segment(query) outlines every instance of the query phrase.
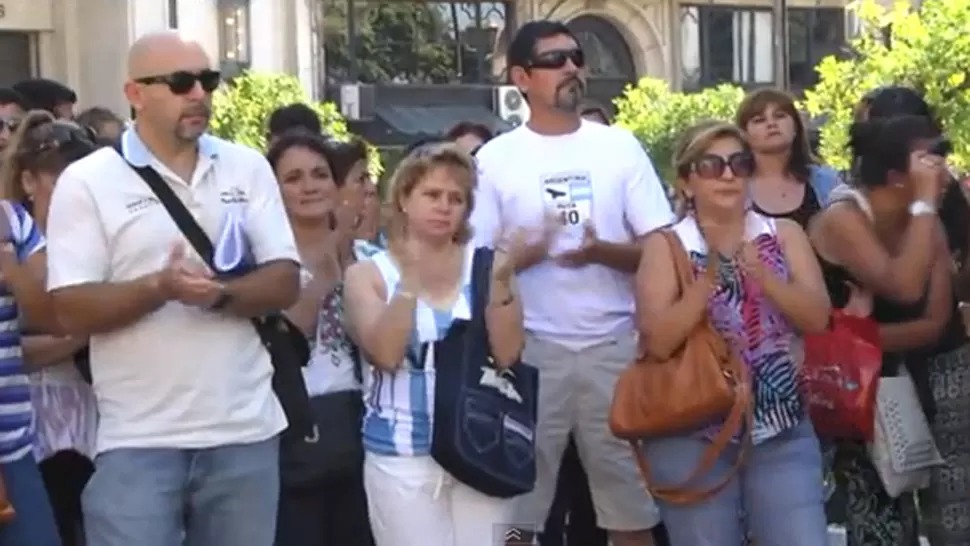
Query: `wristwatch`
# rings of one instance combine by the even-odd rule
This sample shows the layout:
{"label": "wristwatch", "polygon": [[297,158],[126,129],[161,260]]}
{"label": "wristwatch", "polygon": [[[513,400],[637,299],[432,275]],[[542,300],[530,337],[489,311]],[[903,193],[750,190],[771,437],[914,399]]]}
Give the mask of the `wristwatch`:
{"label": "wristwatch", "polygon": [[908,210],[911,216],[936,215],[936,207],[930,203],[920,200],[912,202],[909,206]]}
{"label": "wristwatch", "polygon": [[220,311],[226,308],[231,302],[233,298],[229,291],[224,288],[223,287],[218,297],[215,301],[209,308],[209,310],[214,311]]}

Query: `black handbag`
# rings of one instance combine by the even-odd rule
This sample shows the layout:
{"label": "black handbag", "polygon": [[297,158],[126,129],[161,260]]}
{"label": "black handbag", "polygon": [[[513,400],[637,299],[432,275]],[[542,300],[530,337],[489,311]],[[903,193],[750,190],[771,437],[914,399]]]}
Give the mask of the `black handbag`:
{"label": "black handbag", "polygon": [[499,370],[492,363],[485,319],[485,309],[488,303],[493,251],[484,247],[476,249],[473,259],[471,292],[472,314],[470,321],[456,321],[443,339],[435,342],[435,402],[431,455],[437,463],[459,481],[486,495],[502,498],[514,497],[529,492],[534,488],[536,477],[535,445],[539,376],[537,368],[518,362],[506,370]]}
{"label": "black handbag", "polygon": [[[313,488],[322,484],[352,479],[361,474],[364,456],[361,431],[364,408],[362,392],[356,389],[318,395],[309,399],[314,416],[314,424],[310,435],[301,435],[288,431],[282,434],[280,452],[280,474],[283,487],[291,489]],[[359,384],[363,381],[359,352],[354,348],[353,355],[354,374]]]}
{"label": "black handbag", "polygon": [[91,374],[90,357],[90,349],[89,345],[86,345],[74,353],[73,358],[73,362],[83,381],[89,385],[93,383],[93,378]]}
{"label": "black handbag", "polygon": [[[253,317],[251,321],[262,343],[269,353],[274,370],[272,385],[287,418],[290,430],[307,436],[313,428],[313,415],[301,368],[309,363],[310,355],[309,345],[302,331],[280,312],[261,317]],[[148,185],[172,218],[180,230],[198,254],[213,271],[218,271],[214,264],[214,244],[171,188],[153,168],[133,165],[125,159],[119,144],[114,148],[121,157]]]}

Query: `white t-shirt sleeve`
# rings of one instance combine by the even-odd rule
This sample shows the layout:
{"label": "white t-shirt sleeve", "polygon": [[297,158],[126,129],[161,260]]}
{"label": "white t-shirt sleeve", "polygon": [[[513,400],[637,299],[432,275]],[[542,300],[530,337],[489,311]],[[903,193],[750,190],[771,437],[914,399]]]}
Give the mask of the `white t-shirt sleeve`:
{"label": "white t-shirt sleeve", "polygon": [[626,182],[626,191],[624,207],[624,216],[627,223],[634,232],[635,236],[639,237],[661,227],[672,223],[675,218],[663,186],[649,157],[635,138],[630,135],[631,144],[629,154],[631,158],[630,170]]}
{"label": "white t-shirt sleeve", "polygon": [[253,172],[245,215],[245,231],[256,263],[261,264],[278,260],[289,260],[299,263],[299,256],[290,224],[282,200],[277,180],[268,162],[261,157],[254,157],[252,168]]}
{"label": "white t-shirt sleeve", "polygon": [[57,179],[49,208],[47,228],[47,282],[49,291],[82,284],[108,281],[109,270],[109,253],[104,227],[93,196],[86,182],[68,169]]}
{"label": "white t-shirt sleeve", "polygon": [[475,203],[470,217],[470,221],[473,231],[473,241],[475,246],[494,247],[497,242],[498,232],[501,226],[500,210],[498,193],[494,183],[495,168],[489,169],[487,163],[479,163],[477,186],[475,192]]}

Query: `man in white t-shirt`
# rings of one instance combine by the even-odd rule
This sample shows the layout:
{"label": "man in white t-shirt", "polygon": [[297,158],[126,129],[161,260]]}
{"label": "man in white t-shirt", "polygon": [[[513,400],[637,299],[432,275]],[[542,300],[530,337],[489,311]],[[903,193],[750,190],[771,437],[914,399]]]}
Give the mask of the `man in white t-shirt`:
{"label": "man in white t-shirt", "polygon": [[528,123],[485,144],[477,153],[480,179],[472,219],[479,244],[498,245],[514,230],[532,227],[542,234],[518,269],[528,335],[523,361],[540,368],[539,417],[537,437],[538,481],[534,492],[527,497],[523,523],[542,524],[552,503],[559,465],[569,434],[573,432],[589,482],[599,526],[609,531],[613,546],[640,546],[651,544],[650,529],[660,522],[656,507],[645,490],[629,445],[613,437],[606,422],[616,378],[635,356],[633,275],[640,260],[639,238],[672,221],[673,215],[653,166],[637,140],[626,130],[581,120],[577,109],[585,91],[583,52],[565,24],[541,20],[523,25],[510,45],[507,59],[511,81],[528,97],[531,113]]}
{"label": "man in white t-shirt", "polygon": [[[288,424],[271,384],[272,362],[249,319],[291,307],[299,292],[299,263],[293,237],[272,169],[257,151],[206,135],[211,109],[211,95],[221,80],[200,45],[167,32],[142,37],[131,47],[125,93],[137,113],[136,123],[121,135],[121,153],[106,147],[69,166],[56,183],[48,223],[48,282],[60,320],[68,333],[89,336],[91,368],[99,413],[96,470],[82,498],[87,542],[93,546],[273,546],[279,489],[278,435]],[[186,240],[157,197],[132,166],[153,169],[184,204],[215,245],[220,276],[214,277]]]}

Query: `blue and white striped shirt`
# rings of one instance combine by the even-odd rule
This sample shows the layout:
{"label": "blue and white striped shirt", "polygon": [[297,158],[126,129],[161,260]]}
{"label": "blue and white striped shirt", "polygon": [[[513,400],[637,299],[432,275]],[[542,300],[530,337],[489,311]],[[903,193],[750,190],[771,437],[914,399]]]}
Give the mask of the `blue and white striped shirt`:
{"label": "blue and white striped shirt", "polygon": [[[6,284],[0,280],[0,464],[18,460],[31,453],[33,440],[31,425],[33,409],[31,403],[28,377],[23,367],[19,310],[13,295]],[[32,254],[45,248],[46,242],[29,213],[20,205],[4,201],[0,203],[10,223],[10,235],[19,261],[23,262]]]}
{"label": "blue and white striped shirt", "polygon": [[[366,382],[364,394],[366,409],[363,425],[363,445],[367,451],[383,455],[421,456],[430,454],[432,434],[436,365],[432,342],[444,338],[454,319],[468,320],[471,316],[471,267],[474,248],[469,244],[466,251],[459,295],[450,309],[444,310],[433,308],[419,299],[416,305],[415,326],[403,366],[394,372],[385,372],[371,366]],[[387,288],[388,302],[393,295],[400,280],[400,273],[388,253],[382,250],[371,258],[377,267]],[[424,361],[423,368],[416,365],[422,357]]]}

